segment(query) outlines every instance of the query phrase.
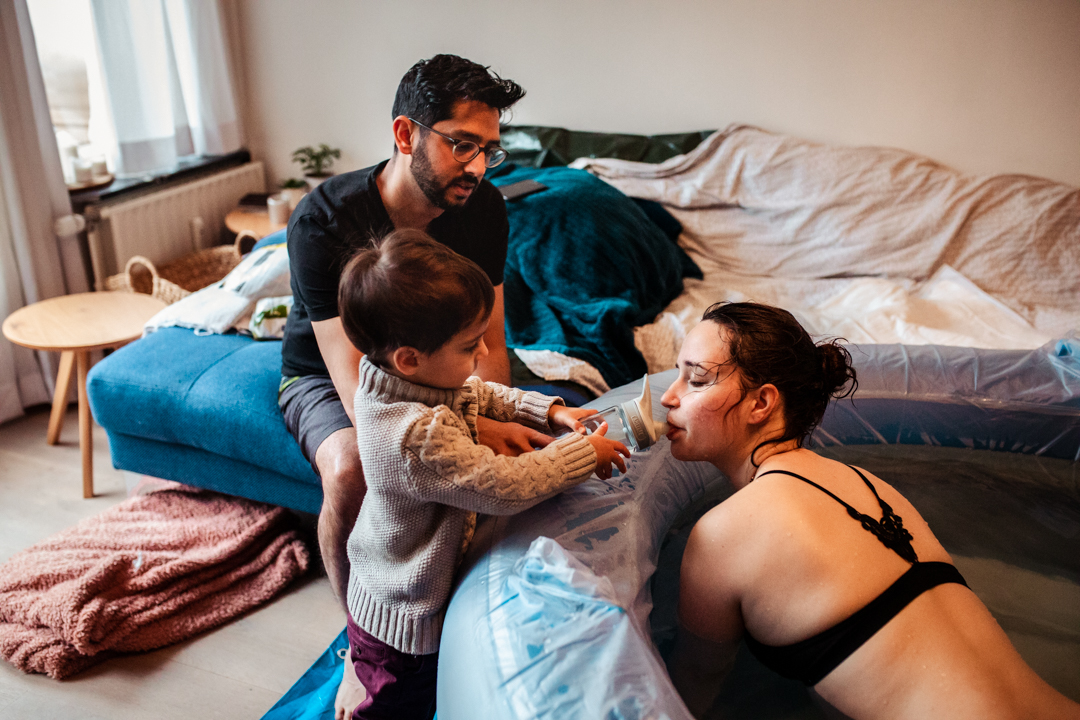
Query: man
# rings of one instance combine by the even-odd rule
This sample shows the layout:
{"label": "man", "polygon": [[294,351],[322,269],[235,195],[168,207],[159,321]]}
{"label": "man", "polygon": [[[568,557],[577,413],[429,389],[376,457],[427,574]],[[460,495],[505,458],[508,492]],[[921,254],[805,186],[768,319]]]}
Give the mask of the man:
{"label": "man", "polygon": [[[510,385],[510,367],[505,343],[502,276],[507,251],[508,225],[504,201],[498,191],[482,177],[506,157],[499,143],[500,116],[525,94],[518,84],[489,72],[485,67],[453,55],[440,55],[417,63],[401,79],[393,106],[392,132],[395,145],[392,158],[375,166],[330,178],[305,197],[292,214],[287,232],[294,302],[282,345],[283,375],[279,403],[290,431],[322,480],[324,499],[318,522],[318,537],[323,561],[334,592],[345,607],[349,565],[345,547],[366,490],[359,459],[353,423],[353,402],[362,354],[347,340],[337,310],[338,283],[342,269],[354,251],[396,228],[418,228],[479,264],[496,288],[495,306],[485,340],[490,353],[477,369],[481,378]],[[515,455],[546,444],[551,439],[524,426],[487,421],[479,426],[480,442],[500,453]]]}

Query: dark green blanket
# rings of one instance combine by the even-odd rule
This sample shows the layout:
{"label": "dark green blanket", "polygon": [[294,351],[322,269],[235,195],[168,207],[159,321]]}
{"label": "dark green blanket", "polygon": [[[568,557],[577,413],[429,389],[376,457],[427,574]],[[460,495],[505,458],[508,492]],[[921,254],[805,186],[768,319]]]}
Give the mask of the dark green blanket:
{"label": "dark green blanket", "polygon": [[552,350],[587,361],[597,368],[612,388],[638,378],[646,372],[646,364],[633,342],[633,327],[651,322],[670,301],[682,292],[684,274],[701,278],[700,270],[634,200],[586,172],[562,167],[543,168],[512,168],[491,180],[498,186],[530,178],[547,185],[548,189],[508,203],[510,238],[504,286],[508,346],[520,348]]}

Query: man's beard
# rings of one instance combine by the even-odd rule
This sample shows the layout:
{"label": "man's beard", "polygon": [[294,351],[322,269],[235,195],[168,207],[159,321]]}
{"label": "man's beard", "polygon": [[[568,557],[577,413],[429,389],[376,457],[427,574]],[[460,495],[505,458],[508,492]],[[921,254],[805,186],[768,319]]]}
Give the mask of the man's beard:
{"label": "man's beard", "polygon": [[449,198],[448,191],[453,185],[460,185],[475,188],[479,181],[470,175],[465,174],[445,184],[440,184],[434,173],[426,150],[425,143],[421,142],[415,149],[411,166],[411,172],[419,187],[427,199],[435,206],[443,210],[451,210],[464,205],[468,198],[460,203],[456,203]]}

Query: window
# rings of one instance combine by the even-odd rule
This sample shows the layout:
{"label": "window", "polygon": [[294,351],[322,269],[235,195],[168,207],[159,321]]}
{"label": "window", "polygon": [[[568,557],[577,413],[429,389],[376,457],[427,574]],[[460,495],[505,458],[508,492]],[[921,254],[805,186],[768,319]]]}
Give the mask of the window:
{"label": "window", "polygon": [[95,167],[99,176],[111,169],[118,178],[151,179],[202,159],[234,152],[241,148],[241,135],[233,90],[221,11],[217,0],[190,2],[183,0],[27,0],[61,158],[68,180],[86,182]]}
{"label": "window", "polygon": [[111,129],[103,88],[89,0],[27,0],[52,121],[56,135],[66,182],[70,185],[91,180],[92,176],[102,176],[108,172],[116,141]]}

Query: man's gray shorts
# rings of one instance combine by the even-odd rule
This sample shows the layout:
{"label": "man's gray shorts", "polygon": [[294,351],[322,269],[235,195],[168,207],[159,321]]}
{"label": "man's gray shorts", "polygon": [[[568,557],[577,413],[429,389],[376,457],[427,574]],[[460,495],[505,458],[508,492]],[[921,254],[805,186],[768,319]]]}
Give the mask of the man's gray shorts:
{"label": "man's gray shorts", "polygon": [[285,379],[281,384],[286,386],[279,393],[279,405],[288,430],[296,439],[304,455],[318,476],[319,472],[315,459],[318,448],[326,438],[340,429],[353,427],[330,376],[304,376],[293,380]]}

